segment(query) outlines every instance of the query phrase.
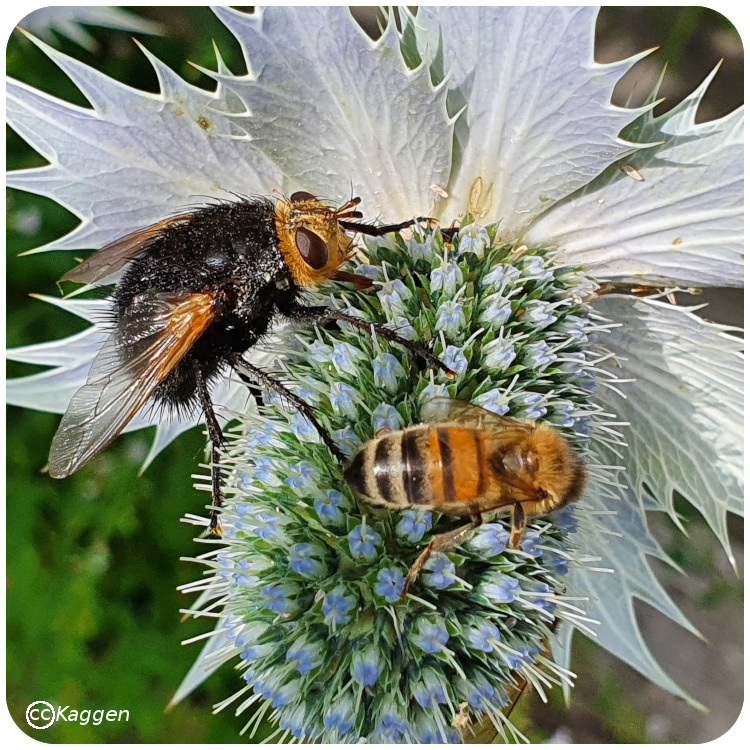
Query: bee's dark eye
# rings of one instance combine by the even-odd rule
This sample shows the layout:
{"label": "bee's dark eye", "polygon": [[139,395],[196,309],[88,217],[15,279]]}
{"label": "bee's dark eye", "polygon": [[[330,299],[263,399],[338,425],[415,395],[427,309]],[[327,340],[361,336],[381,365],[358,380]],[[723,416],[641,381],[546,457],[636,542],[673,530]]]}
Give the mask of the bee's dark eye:
{"label": "bee's dark eye", "polygon": [[303,259],[308,266],[315,270],[319,270],[325,267],[328,262],[328,248],[322,238],[310,230],[303,227],[297,230],[295,236],[296,245]]}
{"label": "bee's dark eye", "polygon": [[290,196],[291,203],[298,203],[303,201],[314,200],[316,197],[308,192],[302,191],[297,191]]}

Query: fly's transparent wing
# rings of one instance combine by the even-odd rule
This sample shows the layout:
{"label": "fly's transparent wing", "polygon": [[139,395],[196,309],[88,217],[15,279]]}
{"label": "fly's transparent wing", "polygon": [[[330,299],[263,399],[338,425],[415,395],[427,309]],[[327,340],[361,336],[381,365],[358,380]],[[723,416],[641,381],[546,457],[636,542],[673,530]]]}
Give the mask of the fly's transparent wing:
{"label": "fly's transparent wing", "polygon": [[216,315],[215,296],[211,294],[165,294],[142,295],[139,303],[143,333],[134,356],[124,356],[117,330],[108,337],[92,364],[86,384],[75,393],[52,442],[49,459],[49,474],[56,479],[70,475],[109,445],[147,402],[156,388],[169,374],[212,323]]}
{"label": "fly's transparent wing", "polygon": [[188,222],[191,217],[189,213],[168,218],[157,223],[133,232],[113,242],[97,251],[63,276],[60,281],[71,281],[90,284],[95,283],[120,270],[130,261],[138,256],[165,230],[176,225]]}

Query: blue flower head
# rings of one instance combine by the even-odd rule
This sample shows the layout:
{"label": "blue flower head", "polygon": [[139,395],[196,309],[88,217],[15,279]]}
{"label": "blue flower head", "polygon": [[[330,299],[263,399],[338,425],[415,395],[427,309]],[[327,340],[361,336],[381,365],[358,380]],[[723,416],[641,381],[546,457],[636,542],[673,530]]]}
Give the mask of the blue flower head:
{"label": "blue flower head", "polygon": [[578,521],[576,517],[576,512],[574,506],[570,505],[558,511],[551,516],[556,524],[563,529],[566,533],[571,534],[576,532],[578,528]]}
{"label": "blue flower head", "polygon": [[322,490],[322,497],[315,498],[314,505],[315,509],[321,521],[326,525],[341,526],[345,520],[343,510],[348,509],[348,502],[342,494],[334,490]]}
{"label": "blue flower head", "polygon": [[567,315],[555,328],[565,333],[579,343],[584,343],[588,340],[588,336],[584,329],[590,324],[587,321],[580,317],[572,315]]}
{"label": "blue flower head", "polygon": [[431,588],[438,589],[445,589],[456,581],[455,565],[445,554],[439,553],[432,556],[424,566],[424,571],[422,575],[422,581]]}
{"label": "blue flower head", "polygon": [[475,649],[489,654],[493,651],[495,642],[500,642],[500,633],[498,628],[487,620],[471,625],[466,632],[469,644]]}
{"label": "blue flower head", "polygon": [[561,555],[551,550],[545,550],[543,556],[543,560],[546,565],[554,575],[563,576],[567,575],[569,568],[568,560]]}
{"label": "blue flower head", "polygon": [[506,339],[498,337],[493,339],[483,347],[483,352],[485,359],[484,363],[486,367],[504,371],[516,358],[516,352],[512,343]]}
{"label": "blue flower head", "polygon": [[475,254],[480,258],[484,257],[485,251],[490,245],[490,236],[485,228],[474,223],[465,226],[460,230],[459,235],[460,239],[458,249],[459,253],[471,252]]}
{"label": "blue flower head", "polygon": [[325,649],[323,643],[319,641],[308,641],[304,636],[297,639],[287,651],[286,657],[288,662],[303,676],[322,664],[324,660],[324,653]]}
{"label": "blue flower head", "polygon": [[328,573],[328,567],[325,563],[326,550],[318,545],[309,543],[297,543],[290,548],[289,555],[289,567],[295,572],[309,579],[313,580],[321,578]]}
{"label": "blue flower head", "polygon": [[522,405],[526,408],[519,412],[518,417],[522,419],[537,420],[546,414],[547,410],[545,403],[546,398],[544,394],[531,392],[517,394],[514,398],[515,402]]}
{"label": "blue flower head", "polygon": [[383,598],[390,603],[395,603],[400,599],[402,590],[405,582],[405,577],[400,569],[395,568],[389,568],[381,569],[378,574],[376,583],[374,587],[375,593]]}
{"label": "blue flower head", "polygon": [[357,599],[353,596],[347,596],[343,587],[339,586],[324,596],[322,604],[322,611],[327,624],[335,626],[345,624],[349,622],[351,618],[349,613],[357,606]]}
{"label": "blue flower head", "polygon": [[532,277],[542,281],[550,281],[554,279],[554,273],[546,266],[544,258],[537,255],[531,255],[521,258],[522,274],[524,278],[528,278]]}
{"label": "blue flower head", "polygon": [[554,308],[549,304],[539,300],[532,300],[525,304],[525,310],[520,317],[522,320],[532,325],[537,329],[545,328],[555,323],[557,319],[554,313]]}
{"label": "blue flower head", "polygon": [[272,653],[276,649],[276,645],[272,643],[267,643],[263,644],[253,644],[248,646],[242,650],[240,655],[241,659],[249,662],[266,657]]}
{"label": "blue flower head", "polygon": [[372,416],[374,432],[377,432],[385,428],[393,430],[398,430],[402,428],[403,424],[401,416],[396,408],[389,404],[380,403],[375,409]]}
{"label": "blue flower head", "polygon": [[367,526],[363,523],[352,530],[348,535],[349,547],[352,554],[356,559],[371,562],[377,559],[379,553],[377,548],[382,544],[382,536],[371,527]]}
{"label": "blue flower head", "polygon": [[405,539],[412,543],[420,542],[428,528],[431,528],[432,522],[432,512],[410,509],[402,512],[400,519],[395,529],[396,535]]}
{"label": "blue flower head", "polygon": [[427,616],[423,616],[418,619],[409,635],[409,639],[412,644],[426,653],[432,654],[441,652],[449,639],[449,634],[445,624],[441,618]]}
{"label": "blue flower head", "polygon": [[505,394],[501,393],[499,389],[495,388],[476,397],[473,402],[477,405],[500,416],[506,415],[509,410],[508,402],[510,398]]}
{"label": "blue flower head", "polygon": [[362,446],[362,442],[355,432],[351,428],[347,427],[342,429],[336,430],[332,433],[332,437],[339,448],[346,456],[351,456]]}
{"label": "blue flower head", "polygon": [[524,363],[528,366],[538,371],[542,371],[548,367],[556,359],[556,355],[551,351],[551,348],[545,341],[541,340],[524,346]]}
{"label": "blue flower head", "polygon": [[406,314],[406,302],[412,297],[412,293],[400,279],[384,283],[381,288],[377,293],[378,298],[388,319],[392,321],[395,316]]}
{"label": "blue flower head", "polygon": [[288,731],[297,739],[301,739],[309,733],[309,729],[305,721],[306,711],[304,703],[299,705],[289,712],[285,712],[280,715],[279,722],[280,729]]}
{"label": "blue flower head", "polygon": [[282,707],[290,704],[300,695],[302,684],[301,679],[297,678],[291,680],[283,685],[278,685],[275,680],[270,689],[272,693],[270,697],[274,708]]}
{"label": "blue flower head", "polygon": [[505,574],[497,573],[491,577],[489,581],[484,583],[479,587],[481,594],[491,601],[500,604],[508,604],[516,600],[523,591],[517,579]]}
{"label": "blue flower head", "polygon": [[415,711],[416,716],[412,717],[412,742],[416,741],[420,744],[458,744],[461,740],[459,732],[453,727],[448,727],[443,724],[437,725],[434,712]]}
{"label": "blue flower head", "polygon": [[259,422],[247,430],[246,436],[248,441],[248,444],[251,449],[255,447],[269,447],[273,442],[280,428],[274,422]]}
{"label": "blue flower head", "polygon": [[419,393],[419,402],[422,404],[434,398],[447,397],[450,395],[446,385],[442,383],[430,383]]}
{"label": "blue flower head", "polygon": [[418,337],[416,331],[410,322],[405,317],[396,315],[392,318],[390,327],[403,338],[404,338],[410,341],[416,341]]}
{"label": "blue flower head", "polygon": [[464,679],[458,678],[453,681],[455,691],[461,700],[466,701],[471,707],[484,711],[494,695],[494,689],[483,673],[475,671]]}
{"label": "blue flower head", "polygon": [[372,362],[375,385],[391,393],[397,392],[398,388],[399,380],[405,376],[406,372],[398,360],[393,354],[387,353],[379,353]]}
{"label": "blue flower head", "polygon": [[299,494],[307,494],[315,491],[318,485],[320,477],[316,468],[303,460],[287,468],[289,475],[284,483]]}
{"label": "blue flower head", "polygon": [[289,418],[289,425],[292,432],[298,439],[304,442],[320,442],[319,434],[317,430],[305,415],[295,411]]}
{"label": "blue flower head", "polygon": [[[543,609],[550,614],[553,613],[556,608],[555,602],[549,598],[540,596],[538,597],[527,597],[526,601],[534,605]],[[551,590],[549,585],[541,581],[531,581],[525,584],[526,592],[536,592],[542,594],[549,594]]]}
{"label": "blue flower head", "polygon": [[266,598],[265,608],[277,614],[293,614],[297,609],[297,604],[295,598],[299,591],[298,585],[291,583],[284,583],[282,584],[269,584],[262,586],[260,590],[262,595]]}
{"label": "blue flower head", "polygon": [[457,336],[466,322],[463,303],[452,300],[447,300],[441,304],[437,311],[437,316],[435,324],[436,330],[444,332],[447,337],[452,338]]}
{"label": "blue flower head", "polygon": [[452,297],[463,283],[463,276],[461,270],[456,263],[452,262],[443,263],[438,267],[432,270],[430,277],[430,288],[432,292],[442,292],[443,296]]}
{"label": "blue flower head", "polygon": [[358,409],[357,405],[360,399],[356,389],[346,383],[334,380],[331,384],[327,394],[332,408],[335,413],[348,417],[350,419],[356,419],[358,415]]}
{"label": "blue flower head", "polygon": [[498,263],[490,272],[483,277],[483,284],[496,292],[502,292],[506,287],[515,283],[521,277],[521,271],[513,265],[502,263]]}
{"label": "blue flower head", "polygon": [[448,703],[448,699],[444,683],[440,674],[430,666],[420,671],[420,677],[415,680],[412,685],[412,694],[419,704],[421,706],[426,709],[431,709],[436,705]]}
{"label": "blue flower head", "polygon": [[481,324],[488,325],[493,329],[497,330],[508,321],[512,313],[512,307],[510,301],[500,293],[496,292],[483,300],[483,309],[478,320]]}
{"label": "blue flower head", "polygon": [[305,356],[310,360],[322,364],[326,364],[330,362],[333,350],[332,347],[318,340],[314,340],[309,346],[308,352]]}
{"label": "blue flower head", "polygon": [[349,691],[342,695],[338,695],[334,703],[329,707],[324,715],[323,720],[324,725],[327,729],[334,730],[343,735],[350,731],[356,719],[355,708],[355,701],[353,696]]}
{"label": "blue flower head", "polygon": [[411,255],[414,260],[426,260],[431,261],[435,255],[435,250],[433,244],[433,235],[429,234],[425,238],[423,242],[420,242],[417,237],[413,237],[407,242],[407,246]]}
{"label": "blue flower head", "polygon": [[457,374],[455,380],[460,380],[467,373],[469,362],[462,349],[452,345],[448,345],[441,357],[443,363]]}
{"label": "blue flower head", "polygon": [[355,376],[358,376],[358,363],[362,355],[351,345],[347,343],[337,343],[333,348],[333,352],[331,353],[330,360],[338,372]]}
{"label": "blue flower head", "polygon": [[252,586],[256,584],[258,580],[257,576],[253,574],[257,571],[251,562],[247,560],[242,560],[235,565],[235,572],[232,576],[235,583],[239,586]]}
{"label": "blue flower head", "polygon": [[252,480],[266,486],[277,486],[281,483],[278,477],[278,471],[274,463],[270,457],[266,455],[261,455],[254,461],[254,465],[251,471]]}
{"label": "blue flower head", "polygon": [[372,741],[379,744],[390,743],[402,743],[407,736],[409,727],[398,708],[393,701],[387,700],[382,707],[375,735]]}
{"label": "blue flower head", "polygon": [[372,645],[360,650],[356,651],[353,657],[350,671],[353,679],[361,686],[367,687],[376,683],[382,672],[384,666],[379,652],[376,646]]}
{"label": "blue flower head", "polygon": [[254,524],[253,534],[267,542],[277,542],[285,540],[283,518],[278,514],[269,510],[261,510],[256,513],[253,520]]}
{"label": "blue flower head", "polygon": [[543,541],[538,530],[527,530],[525,537],[521,543],[521,547],[523,551],[535,557],[540,557],[545,553],[538,545]]}
{"label": "blue flower head", "polygon": [[489,558],[501,555],[507,548],[510,539],[510,535],[505,526],[499,523],[488,523],[482,525],[464,545],[468,549]]}
{"label": "blue flower head", "polygon": [[576,407],[570,403],[555,404],[553,412],[548,417],[549,421],[556,426],[564,428],[571,428],[577,425],[578,419],[575,415]]}

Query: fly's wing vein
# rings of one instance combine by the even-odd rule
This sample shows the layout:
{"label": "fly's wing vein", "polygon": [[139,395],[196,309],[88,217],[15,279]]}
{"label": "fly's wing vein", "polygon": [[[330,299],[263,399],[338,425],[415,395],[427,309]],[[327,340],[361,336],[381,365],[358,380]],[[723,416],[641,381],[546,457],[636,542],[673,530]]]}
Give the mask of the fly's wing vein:
{"label": "fly's wing vein", "polygon": [[120,270],[129,262],[144,252],[151,243],[165,230],[182,223],[186,223],[191,219],[191,214],[183,214],[169,218],[157,223],[135,231],[118,239],[97,251],[88,258],[62,276],[61,281],[70,281],[93,284]]}

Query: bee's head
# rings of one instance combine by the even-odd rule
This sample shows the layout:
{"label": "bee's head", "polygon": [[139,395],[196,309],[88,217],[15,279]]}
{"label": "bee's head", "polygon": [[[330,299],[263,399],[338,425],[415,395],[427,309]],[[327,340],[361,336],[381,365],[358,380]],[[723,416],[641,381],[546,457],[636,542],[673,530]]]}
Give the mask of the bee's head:
{"label": "bee's head", "polygon": [[554,509],[558,509],[579,499],[583,491],[586,477],[585,465],[580,457],[567,440],[556,430],[550,426],[540,425],[533,430],[524,448],[521,458],[527,475],[540,490],[538,499],[542,500],[548,497],[554,499]]}
{"label": "bee's head", "polygon": [[287,199],[280,199],[275,205],[275,223],[281,252],[294,282],[301,286],[315,286],[335,277],[339,267],[353,255],[353,243],[338,222],[345,218],[361,218],[361,213],[350,210],[360,202],[356,198],[338,209],[333,209],[308,192],[296,192]]}

